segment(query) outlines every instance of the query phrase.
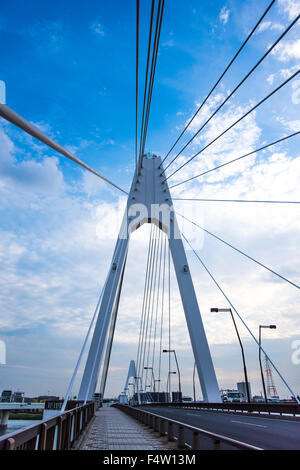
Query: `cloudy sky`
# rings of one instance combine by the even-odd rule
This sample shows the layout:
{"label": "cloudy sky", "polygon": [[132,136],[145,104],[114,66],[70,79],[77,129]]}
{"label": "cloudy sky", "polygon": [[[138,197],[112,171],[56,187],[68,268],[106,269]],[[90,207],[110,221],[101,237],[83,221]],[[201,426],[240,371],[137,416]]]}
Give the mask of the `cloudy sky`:
{"label": "cloudy sky", "polygon": [[[7,365],[0,365],[0,388],[25,390],[26,394],[64,394],[91,318],[111,259],[125,201],[121,194],[1,119],[0,124],[0,339],[7,345]],[[6,82],[7,105],[127,191],[134,171],[135,93],[135,2],[74,1],[0,0],[0,79]],[[165,156],[190,117],[204,98],[268,5],[268,1],[166,0],[146,150]],[[292,357],[294,341],[300,340],[299,290],[271,274],[209,236],[193,229],[185,222],[182,229],[256,336],[259,324],[277,324],[277,330],[264,330],[264,346],[296,394],[300,392],[300,366]],[[175,201],[176,209],[294,282],[300,284],[299,250],[300,216],[298,204],[260,204]],[[253,199],[299,201],[300,141],[297,137],[173,189],[171,194],[178,198]],[[298,76],[237,126],[170,179],[171,186],[300,129],[300,80]],[[298,23],[169,169],[174,170],[300,68],[299,27]],[[144,226],[134,234],[131,242],[107,387],[107,395],[117,395],[122,389],[130,360],[136,357],[149,230]],[[190,250],[188,257],[220,387],[230,388],[243,378],[240,351],[232,323],[227,314],[210,314],[211,306],[228,306]],[[176,150],[180,149],[299,13],[300,0],[277,0],[235,63],[192,124]],[[192,394],[193,358],[174,274],[172,280],[172,345],[176,349],[186,394]],[[253,393],[261,393],[257,347],[239,321]],[[149,2],[141,0],[141,79],[145,68]],[[274,373],[275,384],[283,398],[290,394]],[[82,367],[72,393],[77,393]]]}

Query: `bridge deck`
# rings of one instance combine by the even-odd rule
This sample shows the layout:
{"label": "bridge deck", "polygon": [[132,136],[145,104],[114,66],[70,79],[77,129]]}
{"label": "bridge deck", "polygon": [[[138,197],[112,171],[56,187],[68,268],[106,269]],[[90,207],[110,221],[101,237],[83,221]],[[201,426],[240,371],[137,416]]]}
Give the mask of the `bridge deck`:
{"label": "bridge deck", "polygon": [[168,449],[168,443],[164,444],[162,440],[155,436],[141,424],[114,407],[104,407],[98,412],[80,447],[80,450],[161,450]]}

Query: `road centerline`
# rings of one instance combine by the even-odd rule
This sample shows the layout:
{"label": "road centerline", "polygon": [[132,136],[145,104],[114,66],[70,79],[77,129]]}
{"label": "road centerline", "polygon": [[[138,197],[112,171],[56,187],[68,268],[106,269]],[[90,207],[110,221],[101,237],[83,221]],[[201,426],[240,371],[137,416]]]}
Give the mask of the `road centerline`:
{"label": "road centerline", "polygon": [[267,428],[267,426],[255,424],[253,423],[249,423],[241,421],[231,420],[232,423],[237,423],[247,425],[259,427],[263,428]]}

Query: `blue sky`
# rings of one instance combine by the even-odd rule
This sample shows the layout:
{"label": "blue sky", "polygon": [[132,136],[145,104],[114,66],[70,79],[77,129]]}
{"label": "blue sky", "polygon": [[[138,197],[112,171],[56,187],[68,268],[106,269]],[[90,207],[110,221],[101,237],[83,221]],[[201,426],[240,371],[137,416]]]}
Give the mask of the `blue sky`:
{"label": "blue sky", "polygon": [[[1,259],[0,338],[7,343],[7,366],[0,366],[0,388],[22,388],[29,394],[50,392],[63,395],[97,299],[112,253],[124,202],[116,191],[1,119],[0,126],[0,251]],[[87,163],[125,189],[129,189],[134,167],[135,96],[135,2],[32,1],[0,0],[0,79],[6,81],[7,105],[40,128]],[[260,1],[166,1],[146,149],[164,156],[193,112],[214,83],[269,3]],[[189,233],[205,258],[253,329],[262,321],[278,323],[278,330],[267,339],[268,350],[291,384],[300,391],[300,368],[291,363],[292,341],[300,337],[298,290],[278,281],[211,239],[201,238],[194,231]],[[300,274],[297,256],[299,241],[299,210],[297,206],[194,205],[189,207],[178,201],[176,208],[244,250],[298,284]],[[218,197],[299,200],[299,136],[290,141],[190,184],[181,186],[172,193],[178,197]],[[299,129],[299,79],[296,79],[207,152],[170,180],[175,183]],[[179,160],[183,162],[300,67],[299,25],[296,25],[272,54],[262,64]],[[142,286],[147,228],[134,235],[129,256],[139,260],[140,270],[129,268],[124,289],[112,358],[112,373],[108,382],[108,394],[121,389],[129,362],[136,355],[135,337],[141,300],[135,294],[137,282]],[[278,0],[183,140],[183,144],[278,37],[300,10],[299,0]],[[208,307],[223,301],[189,253],[200,306],[221,386],[231,388],[241,377],[240,357],[231,325],[210,316]],[[187,393],[191,393],[192,358],[189,349],[187,333],[174,279],[174,347],[178,348]],[[144,75],[148,28],[149,2],[141,1],[141,79]],[[255,348],[243,332],[248,351],[252,388],[259,393],[260,388]],[[288,392],[276,380],[283,397]]]}

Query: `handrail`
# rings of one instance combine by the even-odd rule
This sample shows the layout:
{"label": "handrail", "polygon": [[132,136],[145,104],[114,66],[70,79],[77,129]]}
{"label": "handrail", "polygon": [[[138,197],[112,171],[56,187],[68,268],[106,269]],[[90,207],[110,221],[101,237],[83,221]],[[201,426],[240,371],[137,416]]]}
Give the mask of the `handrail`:
{"label": "handrail", "polygon": [[45,420],[40,423],[19,431],[5,435],[0,438],[0,450],[66,450],[72,447],[72,446],[87,426],[94,415],[95,409],[95,402],[90,402],[85,405],[79,406],[49,419]]}
{"label": "handrail", "polygon": [[[149,412],[144,409],[118,404],[112,406],[114,406],[135,418],[145,424],[151,427],[156,431],[160,432],[160,436],[167,436],[169,441],[174,441],[174,426],[177,426],[179,430],[178,437],[178,448],[182,449],[187,447],[185,440],[185,430],[189,430],[193,433],[192,448],[194,450],[200,449],[200,435],[212,439],[215,450],[221,450],[221,442],[242,450],[263,450],[263,449],[225,436],[215,433],[175,420],[168,417]],[[165,430],[165,423],[168,423],[168,431]]]}
{"label": "handrail", "polygon": [[272,413],[282,415],[282,414],[291,415],[300,415],[300,405],[297,403],[231,403],[217,403],[195,402],[168,402],[164,403],[161,402],[159,403],[146,404],[142,406],[168,407],[190,408],[201,409],[206,409],[222,411],[235,411],[265,413]]}

